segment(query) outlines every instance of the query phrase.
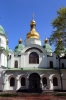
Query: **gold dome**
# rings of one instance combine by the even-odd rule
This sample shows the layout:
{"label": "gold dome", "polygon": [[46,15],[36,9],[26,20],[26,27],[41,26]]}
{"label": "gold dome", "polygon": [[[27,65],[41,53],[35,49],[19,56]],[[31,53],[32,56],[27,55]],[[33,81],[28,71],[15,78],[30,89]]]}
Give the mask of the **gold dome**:
{"label": "gold dome", "polygon": [[36,23],[33,19],[30,23],[30,26],[31,28],[29,33],[27,33],[27,39],[30,38],[35,38],[39,39],[39,35],[36,31],[35,29]]}
{"label": "gold dome", "polygon": [[22,43],[22,39],[20,38],[18,42],[19,44]]}

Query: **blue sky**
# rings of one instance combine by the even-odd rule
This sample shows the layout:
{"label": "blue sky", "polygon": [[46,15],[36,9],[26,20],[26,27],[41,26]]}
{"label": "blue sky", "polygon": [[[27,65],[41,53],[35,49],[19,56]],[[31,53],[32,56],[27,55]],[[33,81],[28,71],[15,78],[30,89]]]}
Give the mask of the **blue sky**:
{"label": "blue sky", "polygon": [[57,15],[56,11],[60,9],[59,8],[63,6],[63,5],[66,6],[66,0],[0,0],[0,17],[1,15],[0,23],[4,28],[5,32],[8,32],[8,36],[7,34],[9,41],[9,46],[13,51],[15,47],[18,43],[18,41],[21,35],[23,42],[24,45],[24,40],[26,39],[26,35],[30,30],[30,22],[32,19],[32,15],[33,11],[35,15],[34,19],[36,22],[37,26],[36,27],[36,31],[39,33],[40,37],[41,41],[42,39],[42,45],[44,44],[45,34],[46,32],[46,36],[49,37],[50,37],[51,34],[53,29],[51,25],[51,22]]}

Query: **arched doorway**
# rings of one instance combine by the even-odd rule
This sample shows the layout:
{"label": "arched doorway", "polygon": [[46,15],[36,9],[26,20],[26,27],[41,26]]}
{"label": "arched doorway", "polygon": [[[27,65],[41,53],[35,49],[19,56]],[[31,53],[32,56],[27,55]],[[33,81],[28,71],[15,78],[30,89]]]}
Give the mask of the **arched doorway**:
{"label": "arched doorway", "polygon": [[40,92],[41,88],[40,87],[40,78],[39,74],[36,73],[32,73],[29,77],[29,91],[32,92]]}

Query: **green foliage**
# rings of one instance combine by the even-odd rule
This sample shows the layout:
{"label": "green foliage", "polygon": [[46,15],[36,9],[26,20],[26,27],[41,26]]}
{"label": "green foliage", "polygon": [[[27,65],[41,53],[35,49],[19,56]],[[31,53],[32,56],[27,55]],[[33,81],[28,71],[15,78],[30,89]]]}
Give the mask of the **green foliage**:
{"label": "green foliage", "polygon": [[0,97],[14,97],[18,96],[18,95],[14,93],[15,94],[4,93],[2,94],[0,94]]}
{"label": "green foliage", "polygon": [[63,44],[62,40],[60,41],[58,41],[56,45],[56,47],[54,53],[56,53],[57,56],[60,56],[61,53],[64,53],[65,50]]}
{"label": "green foliage", "polygon": [[[58,49],[58,47],[57,47],[58,45],[62,47],[65,46],[65,43],[66,43],[66,7],[63,7],[61,8],[57,11],[57,17],[52,21],[52,23],[51,22],[52,25],[54,30],[54,31],[53,30],[51,35],[49,39],[50,44],[54,44],[56,48],[55,52],[59,50],[57,50]],[[64,42],[59,45],[58,40],[59,38],[62,38],[62,41]],[[59,48],[60,48],[60,47]]]}
{"label": "green foliage", "polygon": [[58,94],[54,94],[54,96],[66,96],[66,93],[56,93]]}

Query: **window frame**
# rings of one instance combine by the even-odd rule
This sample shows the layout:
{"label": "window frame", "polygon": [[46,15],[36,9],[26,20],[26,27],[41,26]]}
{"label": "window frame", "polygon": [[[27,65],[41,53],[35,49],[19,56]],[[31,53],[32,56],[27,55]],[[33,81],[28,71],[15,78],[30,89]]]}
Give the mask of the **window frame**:
{"label": "window frame", "polygon": [[14,68],[18,68],[18,60],[15,60],[14,63]]}
{"label": "window frame", "polygon": [[[21,86],[24,87],[26,86],[26,78],[25,77],[21,77],[20,83],[21,81]],[[22,83],[22,79],[24,79],[24,82],[22,86]]]}
{"label": "window frame", "polygon": [[65,67],[63,62],[61,66],[62,66],[63,69]]}
{"label": "window frame", "polygon": [[[15,79],[16,78],[12,77],[10,79],[10,87],[14,87],[15,85]],[[12,79],[13,79],[13,80],[12,81]]]}
{"label": "window frame", "polygon": [[53,61],[51,61],[49,62],[50,68],[53,68]]}
{"label": "window frame", "polygon": [[53,77],[53,86],[58,86],[58,78],[57,77]]}
{"label": "window frame", "polygon": [[[47,87],[47,79],[48,78],[44,77],[43,76],[42,81],[43,86],[46,85]],[[45,78],[45,79],[44,80],[44,78]]]}
{"label": "window frame", "polygon": [[39,55],[35,52],[31,52],[29,55],[29,64],[39,64]]}

